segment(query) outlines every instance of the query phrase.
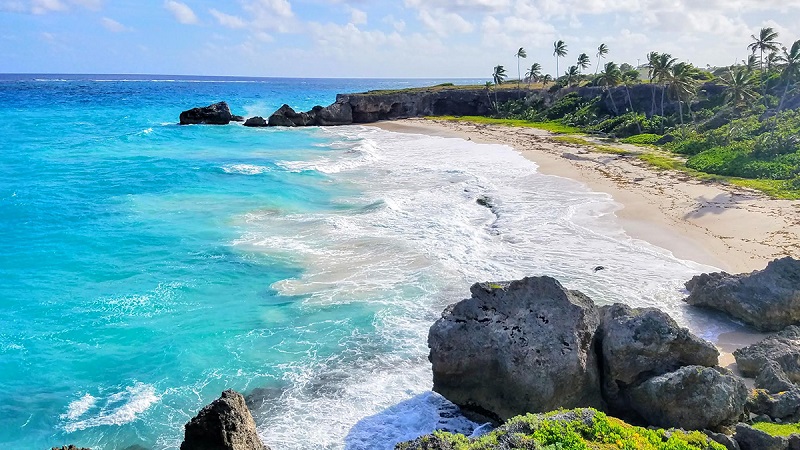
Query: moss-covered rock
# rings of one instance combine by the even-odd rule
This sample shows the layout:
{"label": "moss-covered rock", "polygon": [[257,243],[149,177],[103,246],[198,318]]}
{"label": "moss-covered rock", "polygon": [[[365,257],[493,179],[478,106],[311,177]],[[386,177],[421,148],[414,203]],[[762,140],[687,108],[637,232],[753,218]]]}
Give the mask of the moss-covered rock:
{"label": "moss-covered rock", "polygon": [[724,446],[711,440],[702,432],[686,432],[678,430],[649,429],[633,426],[593,409],[577,409],[543,414],[530,414],[513,418],[494,431],[478,438],[470,439],[462,435],[439,432],[397,445],[395,450],[440,450],[543,449],[576,450],[607,449],[650,450],[725,450]]}

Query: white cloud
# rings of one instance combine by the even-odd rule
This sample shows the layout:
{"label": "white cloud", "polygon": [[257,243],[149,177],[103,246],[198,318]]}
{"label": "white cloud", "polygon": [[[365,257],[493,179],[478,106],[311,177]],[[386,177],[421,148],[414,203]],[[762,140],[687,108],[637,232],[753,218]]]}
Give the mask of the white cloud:
{"label": "white cloud", "polygon": [[357,8],[351,7],[350,10],[351,17],[350,18],[350,23],[357,25],[361,25],[366,24],[368,20],[368,16],[366,12]]}
{"label": "white cloud", "polygon": [[40,15],[52,12],[64,12],[69,10],[71,6],[79,6],[87,9],[98,10],[102,7],[103,0],[0,0],[0,11]]}
{"label": "white cloud", "polygon": [[128,27],[113,19],[106,17],[101,19],[102,26],[111,32],[118,33],[127,31],[131,31]]}
{"label": "white cloud", "polygon": [[238,29],[247,27],[247,23],[240,17],[223,13],[215,9],[210,9],[209,11],[211,15],[215,17],[220,25],[230,28]]}
{"label": "white cloud", "polygon": [[187,5],[175,0],[165,0],[164,7],[171,12],[177,21],[183,24],[194,24],[198,22],[197,17],[192,9]]}

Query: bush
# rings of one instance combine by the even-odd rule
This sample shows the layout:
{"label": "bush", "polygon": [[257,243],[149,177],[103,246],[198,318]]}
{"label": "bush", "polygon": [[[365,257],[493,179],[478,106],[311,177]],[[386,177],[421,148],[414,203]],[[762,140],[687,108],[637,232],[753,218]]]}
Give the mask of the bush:
{"label": "bush", "polygon": [[745,178],[760,178],[778,180],[790,179],[797,173],[798,165],[795,161],[796,158],[788,158],[769,160],[757,159],[749,150],[747,144],[740,143],[727,146],[715,147],[691,157],[686,163],[687,167],[703,172],[721,175]]}
{"label": "bush", "polygon": [[669,146],[673,152],[684,155],[691,156],[696,155],[707,150],[711,147],[705,138],[699,135],[692,135],[691,137],[681,140],[673,141]]}

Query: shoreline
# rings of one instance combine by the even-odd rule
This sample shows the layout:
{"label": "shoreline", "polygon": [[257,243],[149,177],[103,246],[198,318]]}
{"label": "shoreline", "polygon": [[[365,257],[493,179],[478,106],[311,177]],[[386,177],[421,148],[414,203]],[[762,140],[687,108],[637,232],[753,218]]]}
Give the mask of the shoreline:
{"label": "shoreline", "polygon": [[540,173],[572,179],[583,183],[593,191],[610,194],[621,207],[615,214],[628,235],[668,250],[676,257],[712,266],[730,273],[742,273],[763,269],[769,261],[785,256],[800,258],[800,201],[771,199],[762,194],[739,187],[701,181],[678,172],[658,170],[635,158],[596,152],[589,147],[567,144],[552,140],[553,134],[539,129],[415,118],[367,124],[387,131],[462,139],[480,143],[508,145],[536,164]]}

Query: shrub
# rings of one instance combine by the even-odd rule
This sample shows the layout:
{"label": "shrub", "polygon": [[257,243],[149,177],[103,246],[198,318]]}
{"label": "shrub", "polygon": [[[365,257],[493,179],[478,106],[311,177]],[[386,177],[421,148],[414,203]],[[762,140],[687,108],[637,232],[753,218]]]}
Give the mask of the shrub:
{"label": "shrub", "polygon": [[662,137],[661,135],[646,133],[644,134],[636,135],[623,139],[622,142],[630,144],[643,145],[655,145]]}

